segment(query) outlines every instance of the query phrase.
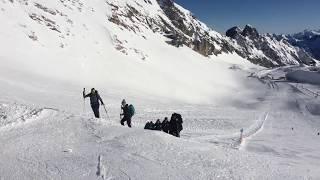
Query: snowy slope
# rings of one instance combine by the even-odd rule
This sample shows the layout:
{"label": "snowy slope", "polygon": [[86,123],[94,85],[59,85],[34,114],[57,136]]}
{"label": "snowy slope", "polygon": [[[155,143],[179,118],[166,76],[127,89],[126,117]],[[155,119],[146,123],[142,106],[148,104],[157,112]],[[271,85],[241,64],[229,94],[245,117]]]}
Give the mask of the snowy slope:
{"label": "snowy slope", "polygon": [[[129,91],[133,93],[144,93],[190,101],[210,101],[210,95],[218,96],[222,95],[227,91],[233,91],[234,83],[233,77],[227,72],[220,69],[228,69],[228,65],[216,64],[208,61],[209,59],[186,47],[176,48],[165,43],[168,39],[159,33],[154,33],[152,29],[146,26],[147,21],[144,16],[139,19],[139,14],[146,15],[153,19],[168,19],[155,0],[149,3],[144,1],[91,1],[87,2],[77,1],[51,1],[30,0],[26,1],[0,1],[2,9],[0,17],[3,24],[0,34],[2,42],[1,47],[2,51],[1,58],[3,72],[23,72],[71,82],[100,87],[112,88],[117,90],[130,87]],[[130,12],[130,7],[140,12],[133,17],[127,17]],[[222,59],[243,59],[235,55],[231,54]],[[114,23],[114,16],[118,17],[119,25]],[[195,78],[200,80],[196,82],[190,82]],[[218,56],[212,59],[219,59]]]}
{"label": "snowy slope", "polygon": [[[280,68],[275,70],[265,69],[254,65],[234,52],[239,45],[211,30],[194,18],[190,12],[168,0],[109,0],[105,1],[57,0],[0,0],[0,20],[2,24],[0,31],[0,52],[0,179],[200,179],[319,179],[319,135],[319,99],[306,90],[317,92],[320,87],[305,84],[301,87],[295,84],[275,80],[279,74],[284,75],[288,69]],[[144,124],[148,121],[169,116],[174,112],[180,112],[184,118],[184,129],[179,139],[163,133],[143,130]],[[101,108],[102,119],[94,119],[88,101],[82,99],[82,87],[96,87],[106,103],[110,119]],[[135,106],[137,114],[133,118],[133,130],[119,125],[120,102],[124,98]],[[241,127],[244,131],[242,142],[240,138]],[[179,17],[175,23],[174,17]]]}
{"label": "snowy slope", "polygon": [[[168,81],[163,77],[163,73],[168,73],[168,77],[177,74],[173,74],[175,66],[185,64],[184,61],[200,59],[220,59],[213,55],[230,54],[227,59],[233,59],[235,53],[255,63],[266,66],[272,66],[288,64],[296,64],[302,62],[299,58],[288,56],[287,51],[298,53],[291,47],[283,46],[276,56],[282,59],[266,58],[265,54],[257,49],[247,50],[211,29],[197,19],[188,11],[169,0],[155,1],[129,0],[123,1],[109,0],[104,2],[96,1],[53,1],[27,0],[25,1],[1,1],[1,20],[4,24],[0,36],[4,43],[1,44],[3,51],[1,59],[7,67],[44,75],[57,77],[61,79],[77,80],[86,83],[90,82],[94,85],[108,84],[110,86],[125,86],[129,84],[138,91],[153,92],[161,96],[169,94],[163,89],[168,89],[172,84],[160,87],[147,85],[141,88],[140,80],[144,79],[145,84],[149,84],[155,81]],[[210,79],[215,78],[217,74],[224,74],[219,72],[220,67],[212,70],[216,74],[204,75],[196,73],[180,73],[186,84],[190,78],[197,74],[199,78],[204,76]],[[180,94],[186,89],[190,89],[187,83],[182,90],[177,90],[176,94]],[[189,52],[188,47],[206,57],[199,57],[193,52]],[[184,72],[192,71],[191,66],[179,69]],[[184,60],[173,64],[171,59]],[[178,49],[167,45],[169,44],[182,47]],[[155,75],[150,78],[144,74],[151,74]],[[95,74],[89,73],[94,70]],[[164,51],[169,52],[164,55]],[[50,68],[46,65],[50,63]]]}
{"label": "snowy slope", "polygon": [[[143,95],[130,97],[129,101],[135,104],[137,113],[133,119],[133,130],[119,125],[119,103],[122,97],[109,91],[99,91],[107,104],[110,120],[104,112],[100,120],[94,119],[87,101],[84,107],[80,94],[78,85],[65,84],[60,81],[31,77],[22,82],[13,78],[1,78],[0,121],[0,144],[2,148],[0,155],[0,179],[186,179],[319,179],[318,167],[320,155],[318,151],[319,147],[317,132],[319,132],[319,100],[303,89],[319,90],[318,86],[289,84],[285,82],[272,82],[280,74],[285,74],[284,69],[256,71],[250,70],[254,74],[259,74],[260,78],[256,79],[255,76],[247,77],[249,73],[238,65],[234,65],[231,69],[236,72],[238,80],[245,79],[245,87],[238,87],[238,91],[225,98],[218,104],[189,104],[176,101],[164,102],[160,100],[148,99]],[[184,118],[184,127],[181,140],[160,132],[143,130],[144,122],[168,116],[173,112],[180,112]],[[244,138],[241,143],[239,131],[244,127]]]}

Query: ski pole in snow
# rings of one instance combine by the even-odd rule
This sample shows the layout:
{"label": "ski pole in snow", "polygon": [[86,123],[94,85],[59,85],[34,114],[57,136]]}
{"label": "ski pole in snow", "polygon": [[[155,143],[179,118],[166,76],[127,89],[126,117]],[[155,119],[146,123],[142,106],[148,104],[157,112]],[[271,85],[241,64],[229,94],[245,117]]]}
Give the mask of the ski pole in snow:
{"label": "ski pole in snow", "polygon": [[85,87],[83,90],[83,113],[85,114],[86,109],[85,108]]}
{"label": "ski pole in snow", "polygon": [[243,139],[243,130],[244,132],[243,127],[240,131],[240,143],[242,143]]}
{"label": "ski pole in snow", "polygon": [[106,108],[105,105],[103,105],[104,109],[109,120],[110,120],[110,117],[109,116]]}

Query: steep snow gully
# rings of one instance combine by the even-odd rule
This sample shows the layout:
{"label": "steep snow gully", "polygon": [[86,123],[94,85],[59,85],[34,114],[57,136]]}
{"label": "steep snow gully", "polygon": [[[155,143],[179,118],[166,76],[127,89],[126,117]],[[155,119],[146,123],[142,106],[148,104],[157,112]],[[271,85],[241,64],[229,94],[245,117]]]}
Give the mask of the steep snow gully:
{"label": "steep snow gully", "polygon": [[[43,92],[35,91],[22,84],[17,83],[1,87],[1,94],[8,95],[3,97],[12,97],[12,93],[16,95],[14,99],[2,98],[0,108],[0,144],[1,148],[0,157],[0,179],[259,179],[320,179],[318,170],[320,155],[319,151],[320,146],[318,133],[320,128],[319,115],[310,109],[318,107],[320,99],[305,94],[299,86],[286,82],[276,82],[277,87],[262,83],[267,80],[261,76],[259,80],[248,76],[251,87],[260,87],[259,92],[245,99],[234,98],[227,104],[200,105],[179,103],[175,101],[154,103],[153,99],[130,98],[137,106],[137,114],[134,119],[134,128],[121,127],[118,121],[118,99],[113,95],[106,96],[111,120],[106,118],[98,119],[93,118],[88,106],[84,108],[77,92],[57,93],[67,91],[54,89]],[[144,122],[167,116],[176,111],[182,113],[184,120],[184,129],[180,139],[171,136],[161,132],[143,130]],[[46,103],[55,108],[43,108],[29,102],[36,97],[42,97],[42,93],[47,94],[54,94],[68,104],[80,101],[75,107],[67,109],[59,100],[39,98],[37,104]],[[18,87],[28,91],[28,97],[22,94]],[[303,85],[310,90],[318,87],[311,85]],[[269,72],[267,76],[271,76],[278,72]],[[244,131],[240,140],[240,131],[243,127]],[[1,81],[3,85],[9,82]],[[233,94],[241,97],[241,94]]]}

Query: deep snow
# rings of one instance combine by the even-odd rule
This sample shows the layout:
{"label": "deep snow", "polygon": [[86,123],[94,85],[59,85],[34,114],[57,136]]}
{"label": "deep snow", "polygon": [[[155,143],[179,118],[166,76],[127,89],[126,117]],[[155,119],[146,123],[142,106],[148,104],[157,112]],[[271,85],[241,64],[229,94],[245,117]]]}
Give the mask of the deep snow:
{"label": "deep snow", "polygon": [[[218,56],[204,57],[185,47],[178,48],[167,45],[164,37],[151,31],[142,31],[146,38],[124,30],[106,20],[110,13],[104,1],[86,1],[86,5],[78,1],[28,1],[29,3],[40,2],[63,13],[59,15],[53,15],[32,5],[23,5],[26,1],[12,1],[0,0],[0,20],[2,24],[0,31],[0,148],[0,179],[156,179],[319,179],[320,154],[318,150],[320,145],[318,133],[320,128],[319,115],[319,98],[310,92],[319,92],[319,86],[286,82],[284,78],[286,73],[300,68],[292,67],[273,69],[263,69],[254,65],[234,54],[222,54]],[[184,129],[179,139],[163,133],[143,130],[144,122],[169,116],[174,112],[181,113],[184,118]],[[102,119],[94,119],[87,100],[82,99],[82,87],[98,89],[106,104],[110,120],[101,108]],[[133,129],[119,126],[120,103],[123,98],[135,105],[137,112],[133,120]],[[31,19],[32,12],[55,20],[57,27],[62,33],[48,29],[44,22],[38,22]],[[149,11],[143,12],[152,15],[161,15],[156,6],[150,6]],[[114,48],[121,41],[127,51],[127,56]],[[134,1],[123,1],[109,0],[108,2],[124,3],[129,2],[132,6],[139,7]],[[240,141],[240,128],[244,129],[244,139]]]}
{"label": "deep snow", "polygon": [[[226,70],[237,74],[238,79],[245,79],[247,89],[242,89],[220,103],[208,104],[191,104],[179,101],[167,100],[157,100],[151,97],[131,95],[127,100],[136,105],[137,113],[133,121],[134,128],[121,127],[119,123],[120,101],[123,96],[114,92],[100,91],[107,105],[109,111],[110,119],[103,112],[103,118],[99,120],[94,119],[87,101],[84,107],[81,95],[81,88],[76,85],[57,83],[39,78],[30,86],[28,80],[20,81],[9,76],[1,76],[1,112],[0,143],[2,148],[0,155],[0,179],[165,179],[299,179],[316,179],[320,177],[318,171],[320,155],[318,151],[320,147],[318,133],[320,125],[318,110],[309,110],[319,106],[319,99],[306,93],[303,89],[318,90],[317,86],[303,85],[304,89],[299,85],[283,82],[276,82],[277,86],[273,87],[263,78],[247,77],[250,73],[238,64]],[[184,129],[180,139],[171,136],[161,132],[142,130],[146,121],[168,116],[173,112],[180,112],[184,118]],[[239,142],[240,128],[244,128],[244,140]],[[280,74],[280,72],[269,71],[268,76]],[[255,74],[264,74],[259,72]]]}

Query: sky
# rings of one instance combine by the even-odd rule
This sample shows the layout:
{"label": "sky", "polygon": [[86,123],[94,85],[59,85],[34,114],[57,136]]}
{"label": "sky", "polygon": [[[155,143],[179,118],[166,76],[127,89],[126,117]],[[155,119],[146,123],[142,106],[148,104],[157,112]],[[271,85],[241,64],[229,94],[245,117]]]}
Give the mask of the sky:
{"label": "sky", "polygon": [[226,30],[234,26],[238,26],[242,27],[247,24],[252,25],[257,28],[259,32],[266,33],[273,33],[282,34],[295,33],[300,32],[306,29],[320,29],[320,0],[176,0],[174,1],[192,12],[195,16],[212,28],[217,31],[224,34]]}

